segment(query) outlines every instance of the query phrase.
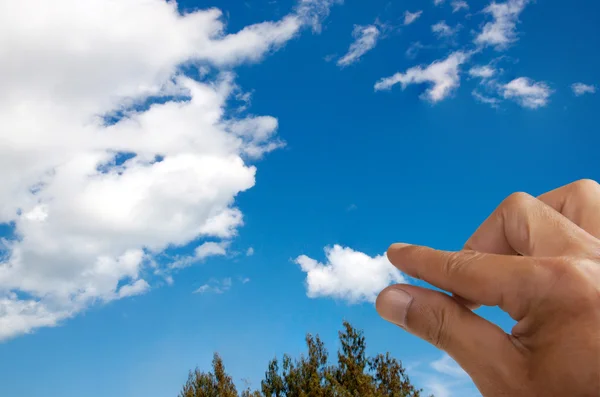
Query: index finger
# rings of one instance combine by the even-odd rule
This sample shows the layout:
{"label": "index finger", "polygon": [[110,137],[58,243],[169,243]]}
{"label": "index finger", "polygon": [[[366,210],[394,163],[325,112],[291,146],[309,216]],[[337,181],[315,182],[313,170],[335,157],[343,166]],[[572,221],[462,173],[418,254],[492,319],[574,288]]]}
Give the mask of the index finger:
{"label": "index finger", "polygon": [[489,254],[473,251],[464,251],[452,252],[437,250],[428,247],[404,244],[399,243],[391,245],[387,252],[388,259],[395,266],[404,272],[412,276],[425,281],[441,289],[458,295],[472,302],[489,306],[499,306],[509,314],[514,319],[518,321],[525,315],[533,292],[540,279],[542,268],[536,265],[536,258],[508,255]]}

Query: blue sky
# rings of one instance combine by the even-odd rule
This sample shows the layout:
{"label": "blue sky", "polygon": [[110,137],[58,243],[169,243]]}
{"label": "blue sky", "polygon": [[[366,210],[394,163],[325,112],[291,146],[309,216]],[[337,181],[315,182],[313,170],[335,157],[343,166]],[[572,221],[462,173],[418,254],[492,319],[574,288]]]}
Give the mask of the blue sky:
{"label": "blue sky", "polygon": [[[509,0],[490,8],[487,1],[467,0],[468,9],[450,1],[345,1],[317,0],[179,1],[177,10],[158,0],[143,2],[127,0],[112,8],[99,0],[78,7],[74,0],[61,0],[50,10],[40,0],[0,6],[0,21],[14,40],[0,42],[0,57],[12,60],[0,67],[0,85],[7,88],[0,96],[0,160],[5,185],[0,191],[0,230],[4,238],[0,266],[0,395],[14,397],[124,397],[176,395],[192,367],[209,368],[213,351],[219,351],[237,384],[258,387],[268,361],[275,355],[302,353],[305,333],[318,333],[334,353],[338,329],[344,319],[365,331],[369,352],[389,351],[404,363],[416,384],[439,397],[478,395],[470,382],[440,351],[378,318],[371,301],[386,284],[402,278],[381,256],[391,242],[401,241],[458,250],[483,219],[510,193],[521,190],[536,195],[580,178],[600,179],[597,126],[600,32],[595,19],[599,6],[583,0],[569,2]],[[509,330],[512,321],[494,308],[482,308],[479,313]],[[405,11],[422,13],[408,25]]]}

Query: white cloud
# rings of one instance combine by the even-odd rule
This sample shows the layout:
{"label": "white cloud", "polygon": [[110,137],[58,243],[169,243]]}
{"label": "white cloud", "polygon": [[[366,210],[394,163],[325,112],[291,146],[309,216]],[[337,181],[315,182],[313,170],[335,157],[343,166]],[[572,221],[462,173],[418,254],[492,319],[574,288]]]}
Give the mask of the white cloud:
{"label": "white cloud", "polygon": [[454,377],[461,378],[468,378],[468,374],[447,354],[444,354],[440,359],[435,361],[430,364],[432,368],[441,373],[447,375]]}
{"label": "white cloud", "polygon": [[125,285],[119,289],[118,294],[120,298],[128,297],[142,294],[146,292],[150,289],[150,285],[143,279],[140,279],[131,284]]}
{"label": "white cloud", "polygon": [[449,95],[460,85],[459,68],[470,56],[460,50],[449,55],[446,59],[436,61],[426,67],[420,66],[413,67],[409,69],[404,73],[397,73],[390,77],[382,79],[375,84],[375,90],[386,90],[397,84],[401,84],[403,90],[410,84],[418,84],[427,83],[431,85],[424,94],[424,97],[430,101],[435,103],[445,98]]}
{"label": "white cloud", "polygon": [[406,281],[402,275],[388,260],[385,254],[372,257],[364,253],[356,251],[350,248],[336,245],[325,248],[327,263],[321,263],[304,255],[297,257],[295,261],[307,275],[306,279],[307,295],[312,298],[321,297],[329,297],[346,300],[351,303],[357,303],[363,301],[374,302],[379,292],[392,283],[405,283]]}
{"label": "white cloud", "polygon": [[468,10],[469,8],[469,6],[467,2],[463,0],[455,0],[451,2],[451,4],[453,12],[454,13],[458,12],[463,9]]}
{"label": "white cloud", "polygon": [[444,3],[446,1],[444,0],[434,0],[434,5],[438,6]]}
{"label": "white cloud", "polygon": [[451,397],[452,393],[448,385],[434,378],[427,382],[426,388],[435,396],[438,397]]}
{"label": "white cloud", "polygon": [[421,366],[422,362],[413,363],[406,366],[407,372],[413,378],[418,379],[418,382],[424,386],[424,395],[432,395],[446,397],[481,397],[481,396],[469,375],[448,355],[444,354],[440,359],[430,362],[427,369]]}
{"label": "white cloud", "polygon": [[422,14],[423,11],[420,10],[413,13],[409,12],[410,11],[405,11],[404,16],[404,25],[409,25],[416,21]]}
{"label": "white cloud", "polygon": [[578,82],[580,83],[575,83],[571,85],[571,87],[573,92],[576,96],[580,96],[586,94],[594,94],[596,91],[596,87],[593,85],[589,85],[582,83]]}
{"label": "white cloud", "polygon": [[222,256],[226,254],[226,247],[227,245],[223,242],[215,243],[217,242],[206,242],[199,246],[195,250],[195,257],[199,259],[203,259],[212,256]]}
{"label": "white cloud", "polygon": [[492,77],[496,74],[497,70],[492,67],[488,65],[483,65],[485,66],[477,66],[473,67],[469,70],[469,74],[470,76],[479,78],[484,79],[488,79]]}
{"label": "white cloud", "polygon": [[350,46],[348,52],[338,60],[337,65],[342,67],[347,66],[360,60],[363,55],[375,47],[379,38],[380,34],[378,27],[374,25],[362,26],[355,25],[352,34],[355,40]]}
{"label": "white cloud", "polygon": [[[210,257],[217,256],[225,256],[227,253],[227,249],[229,245],[229,241],[221,241],[217,242],[211,241],[203,243],[195,248],[193,255],[178,257],[169,263],[169,269],[180,269],[185,268],[202,261]],[[161,273],[160,271],[156,273]]]}
{"label": "white cloud", "polygon": [[407,49],[405,53],[406,57],[410,59],[414,59],[417,55],[421,49],[429,48],[429,47],[422,44],[422,43],[418,41],[410,44],[409,48]]}
{"label": "white cloud", "polygon": [[491,15],[494,20],[486,23],[483,27],[482,31],[478,34],[474,40],[476,44],[484,46],[493,46],[498,50],[504,49],[510,44],[517,40],[516,26],[519,16],[529,1],[530,0],[509,0],[504,3],[499,3],[493,2],[482,11]]}
{"label": "white cloud", "polygon": [[342,4],[344,0],[299,0],[298,4],[296,8],[296,13],[304,24],[308,24],[312,26],[314,32],[320,32],[322,27],[321,24],[323,20],[329,15],[331,7],[336,4]]}
{"label": "white cloud", "polygon": [[232,278],[225,278],[221,280],[211,279],[208,283],[203,285],[193,292],[195,294],[214,293],[218,294],[222,294],[227,291],[231,289],[232,285]]}
{"label": "white cloud", "polygon": [[254,251],[253,247],[249,247],[246,252],[246,256],[250,256],[254,255]]}
{"label": "white cloud", "polygon": [[431,26],[432,32],[439,38],[450,38],[455,36],[461,28],[462,26],[459,24],[453,28],[449,26],[446,22],[443,20]]}
{"label": "white cloud", "polygon": [[472,93],[473,97],[478,101],[482,103],[487,104],[494,108],[497,108],[501,101],[497,98],[489,96],[482,94],[476,90],[475,89]]}
{"label": "white cloud", "polygon": [[546,83],[542,82],[537,82],[525,77],[519,77],[506,84],[501,87],[501,91],[504,98],[514,100],[522,106],[533,109],[546,106],[552,91]]}
{"label": "white cloud", "polygon": [[[169,247],[178,247],[203,239],[231,239],[243,222],[242,212],[234,205],[236,195],[254,186],[256,168],[247,161],[282,146],[276,137],[277,119],[267,116],[236,118],[227,114],[228,100],[240,92],[231,73],[218,71],[246,62],[256,62],[297,35],[306,23],[314,25],[326,15],[333,1],[302,0],[295,11],[279,21],[259,23],[227,35],[221,11],[216,9],[200,10],[180,15],[175,2],[127,0],[87,0],[84,4],[77,0],[24,0],[15,2],[0,2],[0,22],[3,32],[0,45],[0,71],[0,223],[14,225],[14,236],[2,241],[2,259],[0,263],[0,340],[30,332],[41,326],[53,326],[96,302],[104,302],[147,291],[151,274],[157,271],[155,257]],[[198,82],[177,72],[182,63],[216,68],[218,78]],[[220,254],[205,247],[195,254]]]}

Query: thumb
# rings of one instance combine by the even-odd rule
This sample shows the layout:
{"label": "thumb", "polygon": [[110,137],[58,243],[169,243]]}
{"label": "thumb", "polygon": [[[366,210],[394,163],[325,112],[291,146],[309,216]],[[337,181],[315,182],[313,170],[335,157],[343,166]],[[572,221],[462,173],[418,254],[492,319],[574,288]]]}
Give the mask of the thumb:
{"label": "thumb", "polygon": [[493,395],[500,385],[505,388],[514,383],[519,366],[523,361],[523,355],[511,341],[511,337],[505,333],[500,328],[477,315],[448,295],[441,292],[409,285],[393,285],[381,292],[376,301],[377,311],[383,318],[397,325],[448,353],[472,378],[483,395]]}

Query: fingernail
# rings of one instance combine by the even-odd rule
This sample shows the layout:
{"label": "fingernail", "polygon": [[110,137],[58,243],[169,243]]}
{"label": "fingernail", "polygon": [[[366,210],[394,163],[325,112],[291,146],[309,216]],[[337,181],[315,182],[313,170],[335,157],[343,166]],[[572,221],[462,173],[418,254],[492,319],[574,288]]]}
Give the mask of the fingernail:
{"label": "fingernail", "polygon": [[406,320],[408,311],[413,300],[413,297],[407,292],[401,289],[395,288],[390,288],[379,296],[377,303],[377,310],[381,317],[388,321],[393,323],[403,328],[406,328]]}
{"label": "fingernail", "polygon": [[411,244],[397,242],[397,243],[392,244],[392,246],[390,247],[398,249],[410,246]]}

